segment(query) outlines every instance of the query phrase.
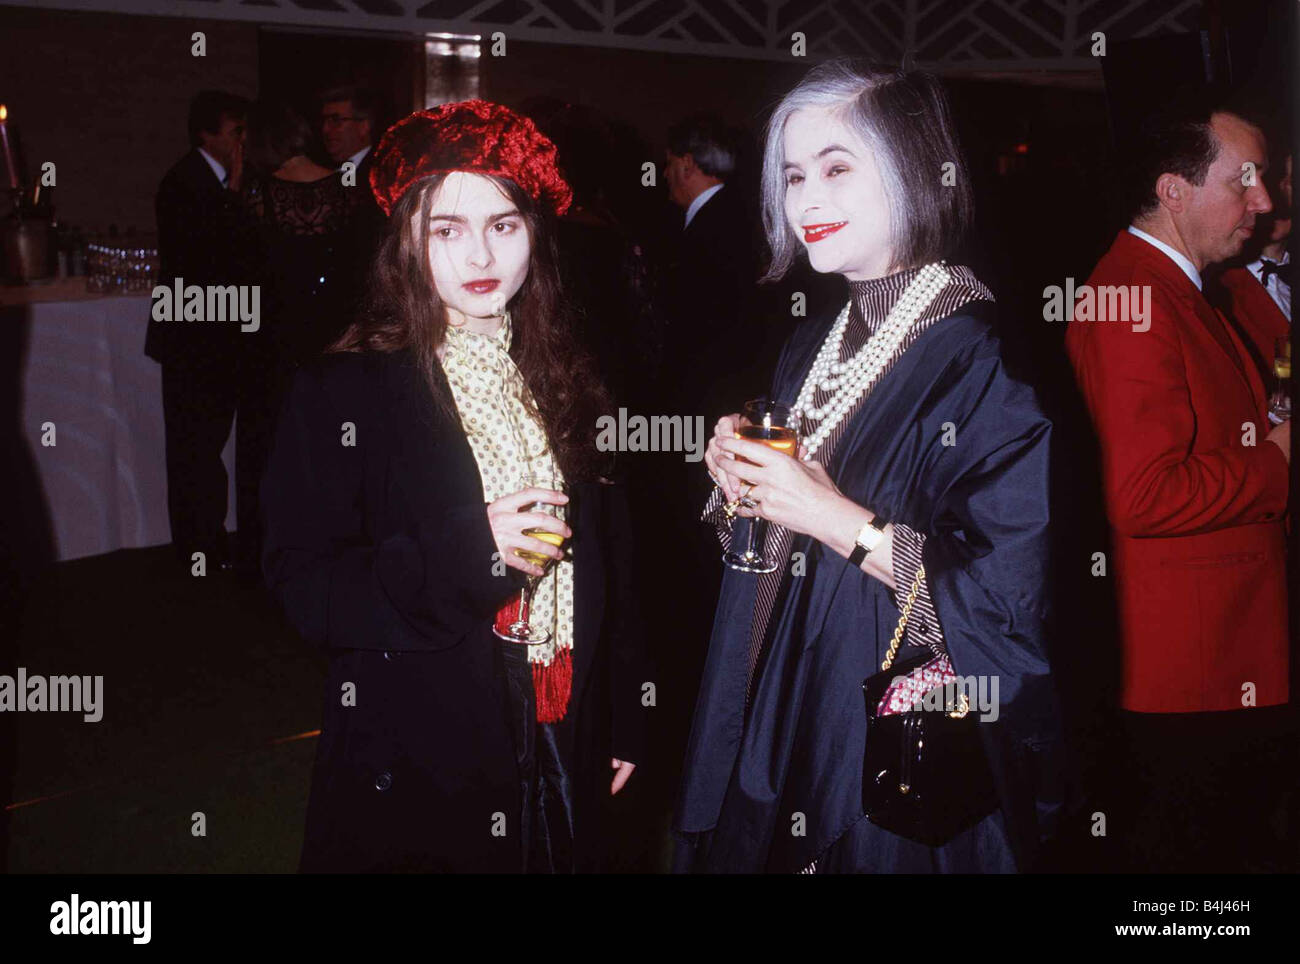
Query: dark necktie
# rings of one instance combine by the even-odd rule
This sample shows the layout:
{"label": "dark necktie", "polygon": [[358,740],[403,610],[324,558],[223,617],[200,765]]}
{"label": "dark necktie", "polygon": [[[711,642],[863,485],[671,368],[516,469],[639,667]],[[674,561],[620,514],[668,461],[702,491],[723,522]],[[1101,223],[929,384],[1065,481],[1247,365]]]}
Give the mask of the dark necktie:
{"label": "dark necktie", "polygon": [[1266,259],[1262,259],[1260,274],[1260,280],[1263,285],[1267,286],[1270,275],[1276,275],[1281,283],[1291,286],[1292,267],[1290,263],[1282,264]]}

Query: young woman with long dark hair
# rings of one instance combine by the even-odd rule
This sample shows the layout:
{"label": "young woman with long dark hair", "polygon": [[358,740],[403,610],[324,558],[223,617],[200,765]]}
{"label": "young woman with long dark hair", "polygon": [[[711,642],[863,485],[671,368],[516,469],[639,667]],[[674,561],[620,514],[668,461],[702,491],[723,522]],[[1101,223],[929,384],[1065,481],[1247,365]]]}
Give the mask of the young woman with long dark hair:
{"label": "young woman with long dark hair", "polygon": [[470,100],[412,114],[389,129],[377,149],[370,185],[390,224],[372,271],[369,308],[319,363],[300,368],[286,401],[263,491],[266,520],[265,576],[295,628],[329,653],[330,666],[302,860],[304,871],[559,871],[600,868],[602,801],[621,789],[641,755],[642,713],[625,504],[595,443],[596,423],[609,404],[591,363],[573,341],[558,280],[552,222],[571,198],[550,143],[530,121],[499,105]]}

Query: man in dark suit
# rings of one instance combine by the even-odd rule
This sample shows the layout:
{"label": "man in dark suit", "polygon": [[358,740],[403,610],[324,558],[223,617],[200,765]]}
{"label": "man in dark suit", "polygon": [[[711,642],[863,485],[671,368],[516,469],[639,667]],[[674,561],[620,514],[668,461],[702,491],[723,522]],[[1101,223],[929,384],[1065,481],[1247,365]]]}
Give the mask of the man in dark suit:
{"label": "man in dark suit", "polygon": [[321,136],[324,147],[331,160],[341,168],[345,162],[351,162],[358,171],[357,184],[363,183],[360,174],[364,171],[368,178],[369,167],[372,161],[372,150],[378,121],[376,96],[365,88],[354,86],[341,86],[327,89],[319,94]]}
{"label": "man in dark suit", "polygon": [[[161,364],[168,486],[168,508],[173,546],[182,564],[190,567],[194,551],[205,553],[207,569],[231,568],[224,527],[228,480],[221,456],[238,407],[241,327],[237,322],[184,321],[178,318],[150,321],[144,353]],[[248,283],[251,243],[238,195],[243,173],[243,143],[247,100],[219,91],[202,91],[191,101],[188,124],[192,149],[165,174],[155,199],[161,286],[172,286],[179,277],[185,286],[236,285]],[[240,478],[237,470],[237,491],[253,493],[251,499],[237,499],[241,520],[256,509],[256,479]],[[245,462],[236,451],[237,466]]]}
{"label": "man in dark suit", "polygon": [[[356,216],[352,223],[352,255],[349,259],[356,273],[346,287],[364,297],[366,278],[370,262],[384,234],[386,217],[376,202],[370,186],[370,175],[374,154],[372,148],[378,134],[382,132],[382,112],[378,95],[363,86],[345,85],[326,89],[318,95],[321,142],[330,159],[340,171],[345,185],[361,194]],[[359,302],[347,308],[348,313],[355,314],[362,308]]]}
{"label": "man in dark suit", "polygon": [[[706,437],[722,414],[739,410],[745,401],[765,392],[772,368],[761,361],[765,337],[754,310],[758,272],[757,194],[741,192],[738,136],[717,117],[701,115],[685,119],[669,129],[663,177],[670,201],[683,212],[678,244],[665,250],[660,304],[655,307],[662,320],[663,358],[653,412],[702,419]],[[659,454],[646,459],[637,474],[642,499],[653,501],[663,511],[640,533],[650,561],[648,571],[676,572],[672,611],[661,613],[661,633],[676,648],[666,656],[686,676],[697,672],[708,640],[721,572],[715,540],[698,518],[712,486],[702,464],[687,462],[680,454]]]}
{"label": "man in dark suit", "polygon": [[1290,423],[1269,430],[1263,384],[1240,337],[1202,293],[1202,272],[1237,254],[1270,201],[1260,176],[1267,166],[1262,131],[1235,113],[1186,104],[1152,120],[1126,149],[1131,166],[1132,219],[1087,279],[1097,307],[1111,298],[1102,292],[1129,292],[1127,317],[1083,317],[1081,301],[1065,342],[1100,442],[1120,623],[1124,747],[1132,765],[1108,825],[1127,844],[1136,870],[1215,872],[1266,869],[1281,851],[1268,835],[1280,777],[1289,778],[1290,764],[1283,750],[1289,719],[1286,550],[1283,519],[1289,497]]}
{"label": "man in dark suit", "polygon": [[771,370],[759,371],[765,338],[754,312],[758,267],[757,198],[745,198],[736,180],[739,138],[715,117],[697,116],[680,122],[669,132],[664,175],[670,200],[685,212],[680,243],[670,277],[665,333],[668,376],[664,402],[683,414],[703,415],[709,426],[723,413],[737,410],[746,399],[761,393]]}
{"label": "man in dark suit", "polygon": [[[320,110],[319,118],[321,141],[327,154],[336,167],[345,174],[345,182],[365,193],[365,203],[381,224],[384,219],[371,193],[369,179],[373,158],[373,146],[377,134],[381,132],[378,96],[361,86],[341,86],[327,89],[319,94]],[[349,172],[355,172],[355,182]]]}

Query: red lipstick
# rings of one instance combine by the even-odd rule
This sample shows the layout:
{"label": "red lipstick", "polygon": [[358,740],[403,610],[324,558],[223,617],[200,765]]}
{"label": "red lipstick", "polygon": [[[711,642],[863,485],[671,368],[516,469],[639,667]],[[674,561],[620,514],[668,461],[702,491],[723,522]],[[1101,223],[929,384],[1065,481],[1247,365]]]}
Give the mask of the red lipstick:
{"label": "red lipstick", "polygon": [[498,287],[500,282],[496,279],[478,279],[465,283],[461,286],[471,292],[477,294],[485,294],[494,290]]}
{"label": "red lipstick", "polygon": [[847,224],[846,220],[832,223],[804,225],[804,240],[808,243],[814,243],[824,239],[837,231]]}

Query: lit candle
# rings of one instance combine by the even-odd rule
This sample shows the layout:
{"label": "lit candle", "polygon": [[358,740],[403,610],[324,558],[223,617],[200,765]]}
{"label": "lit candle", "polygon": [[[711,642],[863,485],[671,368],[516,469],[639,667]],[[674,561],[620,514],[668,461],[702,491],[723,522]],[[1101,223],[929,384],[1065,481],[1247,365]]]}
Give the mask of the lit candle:
{"label": "lit candle", "polygon": [[3,151],[5,165],[10,189],[17,189],[19,185],[17,167],[10,141],[7,124],[7,109],[4,105],[0,105],[0,147]]}

